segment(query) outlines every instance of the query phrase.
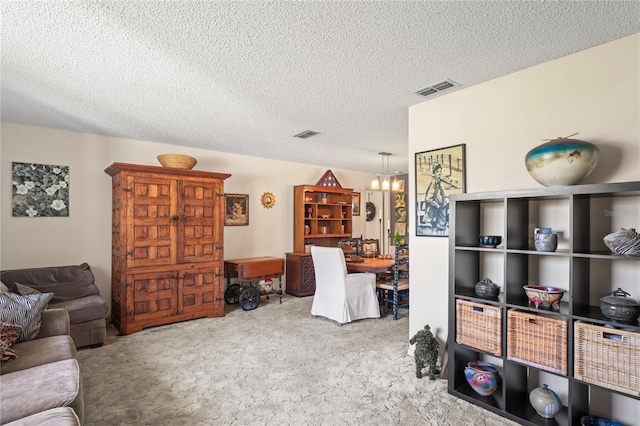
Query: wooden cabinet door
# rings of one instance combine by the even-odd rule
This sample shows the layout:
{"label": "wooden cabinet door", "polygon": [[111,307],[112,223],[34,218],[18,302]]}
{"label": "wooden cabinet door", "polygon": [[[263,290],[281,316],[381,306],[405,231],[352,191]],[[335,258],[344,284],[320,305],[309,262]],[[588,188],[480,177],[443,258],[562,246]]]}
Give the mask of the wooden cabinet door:
{"label": "wooden cabinet door", "polygon": [[179,279],[178,294],[178,310],[180,314],[188,314],[205,313],[210,316],[222,316],[224,313],[224,303],[221,286],[222,278],[222,274],[219,267],[208,267],[200,270],[196,269],[182,270],[178,272]]}
{"label": "wooden cabinet door", "polygon": [[127,250],[126,263],[128,268],[176,264],[177,255],[176,250],[178,224],[177,209],[177,199],[178,181],[174,179],[127,176],[127,187],[128,194],[126,206]]}
{"label": "wooden cabinet door", "polygon": [[159,318],[169,317],[178,314],[177,291],[178,278],[177,271],[163,272],[143,273],[128,275],[126,287],[129,293],[127,298],[128,304],[126,316],[134,318],[126,321],[136,323],[155,320]]}
{"label": "wooden cabinet door", "polygon": [[181,210],[178,238],[178,263],[209,262],[222,260],[222,253],[223,243],[222,239],[223,209],[223,197],[222,186],[219,181],[206,181],[186,179],[179,182],[179,187]]}

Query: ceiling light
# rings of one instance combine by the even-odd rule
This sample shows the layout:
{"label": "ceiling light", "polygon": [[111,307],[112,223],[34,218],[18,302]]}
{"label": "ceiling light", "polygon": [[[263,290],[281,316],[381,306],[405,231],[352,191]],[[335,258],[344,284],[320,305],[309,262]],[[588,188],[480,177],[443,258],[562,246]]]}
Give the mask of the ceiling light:
{"label": "ceiling light", "polygon": [[389,161],[389,156],[393,154],[386,152],[380,152],[379,154],[382,159],[382,172],[383,180],[381,185],[380,180],[377,174],[372,178],[371,185],[371,189],[377,190],[375,189],[390,190]]}

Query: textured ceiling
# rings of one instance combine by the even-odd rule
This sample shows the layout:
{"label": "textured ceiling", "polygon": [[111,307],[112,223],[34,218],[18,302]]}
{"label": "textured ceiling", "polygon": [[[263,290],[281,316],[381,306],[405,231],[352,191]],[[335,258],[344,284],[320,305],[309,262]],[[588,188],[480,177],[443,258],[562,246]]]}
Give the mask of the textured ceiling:
{"label": "textured ceiling", "polygon": [[[640,3],[603,1],[467,1],[379,2],[362,1],[269,2],[211,1],[155,2],[131,1],[105,2],[2,2],[2,35],[1,114],[4,121],[166,143],[369,172],[381,171],[380,151],[391,152],[390,171],[407,171],[407,107],[426,100],[412,92],[448,78],[463,88],[629,35],[640,31]],[[320,133],[310,139],[296,139],[291,136],[307,129]]]}

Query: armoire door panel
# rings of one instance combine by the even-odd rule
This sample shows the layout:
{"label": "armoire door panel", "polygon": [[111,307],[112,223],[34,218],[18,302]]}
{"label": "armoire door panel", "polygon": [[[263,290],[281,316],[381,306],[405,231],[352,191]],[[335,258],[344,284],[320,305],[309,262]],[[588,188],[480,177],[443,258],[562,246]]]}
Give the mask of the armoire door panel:
{"label": "armoire door panel", "polygon": [[172,272],[137,274],[128,276],[128,281],[127,285],[131,287],[131,310],[129,311],[132,316],[134,321],[146,321],[164,317],[176,315],[178,312],[178,307],[176,302],[177,288],[177,271],[170,271]]}
{"label": "armoire door panel", "polygon": [[215,247],[222,247],[222,230],[219,226],[222,222],[222,202],[220,195],[221,186],[218,182],[194,181],[181,181],[181,190],[183,207],[178,244],[180,248],[178,255],[178,263],[221,261],[221,250]]}
{"label": "armoire door panel", "polygon": [[135,267],[168,265],[176,262],[177,224],[176,216],[177,210],[177,195],[178,187],[177,180],[172,179],[137,177],[129,176],[127,180],[127,186],[130,199],[128,204],[127,219],[127,267],[131,268]]}
{"label": "armoire door panel", "polygon": [[222,314],[224,308],[220,288],[221,276],[219,268],[208,268],[201,270],[191,270],[179,271],[181,283],[178,287],[179,313],[184,314],[206,311],[211,314],[217,313]]}

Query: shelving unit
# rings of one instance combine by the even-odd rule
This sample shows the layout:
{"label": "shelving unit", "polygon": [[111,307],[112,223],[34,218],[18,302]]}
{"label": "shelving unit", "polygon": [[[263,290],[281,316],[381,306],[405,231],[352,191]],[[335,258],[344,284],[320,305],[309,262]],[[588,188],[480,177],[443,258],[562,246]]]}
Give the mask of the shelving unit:
{"label": "shelving unit", "polygon": [[286,260],[287,278],[286,293],[298,296],[306,296],[315,294],[315,279],[313,265],[309,253],[305,253],[305,245],[312,245],[337,247],[339,241],[352,239],[352,204],[353,190],[344,188],[309,185],[294,186],[294,230],[293,253],[286,253]]}
{"label": "shelving unit", "polygon": [[[449,331],[448,335],[449,359],[448,391],[452,394],[523,425],[579,425],[582,415],[598,415],[617,419],[613,406],[632,406],[636,414],[640,409],[640,386],[625,392],[579,380],[575,376],[575,322],[582,321],[601,326],[612,326],[640,334],[640,323],[619,323],[604,317],[599,309],[599,299],[622,286],[635,300],[640,300],[640,256],[619,256],[611,253],[601,240],[605,235],[621,228],[640,228],[640,182],[621,183],[545,188],[539,189],[454,195],[450,201],[451,227],[450,240]],[[510,360],[507,344],[508,313],[511,309],[549,316],[567,322],[567,374],[553,373],[526,363]],[[501,335],[497,337],[501,355],[497,356],[468,345],[456,343],[456,303],[460,299],[500,309]],[[487,360],[500,368],[502,381],[497,391],[490,397],[480,396],[466,383],[464,369],[468,362],[474,360]],[[564,408],[555,418],[547,420],[537,415],[529,402],[528,393],[545,382],[560,396]],[[532,284],[558,287],[567,290],[558,309],[530,306],[522,286]],[[554,252],[538,252],[532,247],[535,227],[552,227],[558,234],[558,249]],[[476,297],[474,286],[486,276],[501,286],[500,296],[491,300]],[[483,248],[478,245],[478,235],[502,235],[504,243],[496,248]],[[640,354],[626,361],[640,367]],[[616,419],[626,423],[632,420]]]}

